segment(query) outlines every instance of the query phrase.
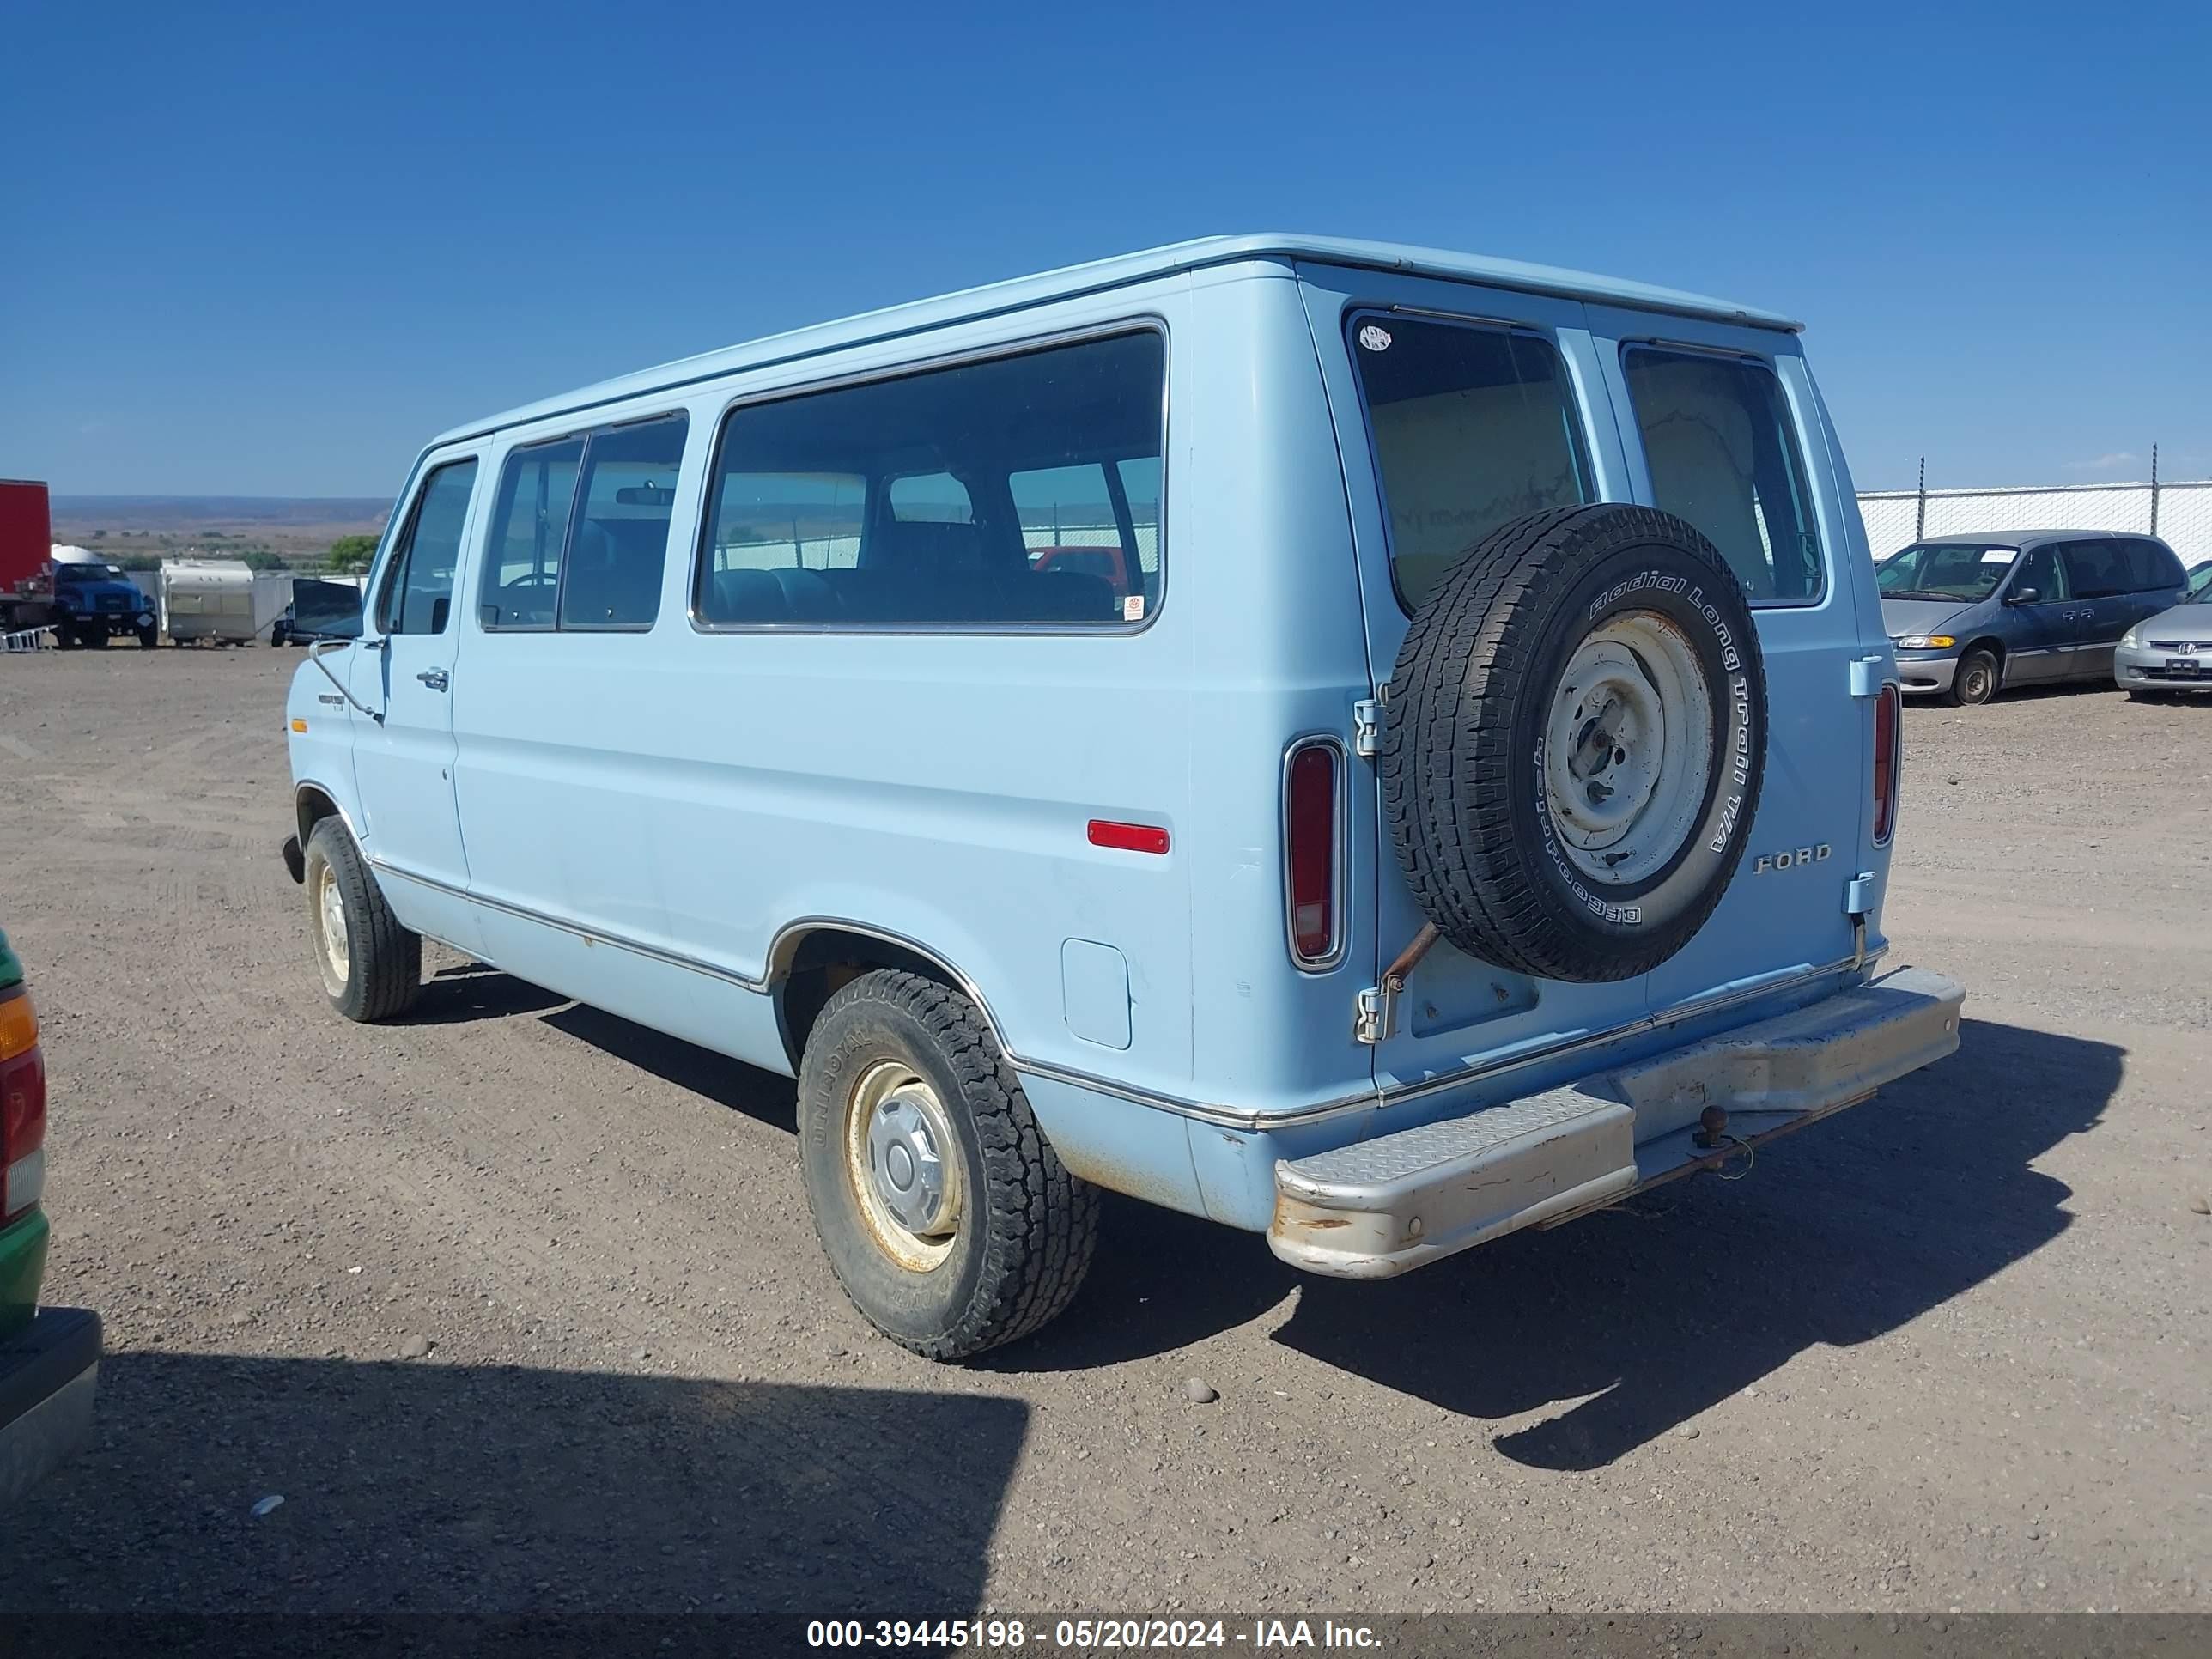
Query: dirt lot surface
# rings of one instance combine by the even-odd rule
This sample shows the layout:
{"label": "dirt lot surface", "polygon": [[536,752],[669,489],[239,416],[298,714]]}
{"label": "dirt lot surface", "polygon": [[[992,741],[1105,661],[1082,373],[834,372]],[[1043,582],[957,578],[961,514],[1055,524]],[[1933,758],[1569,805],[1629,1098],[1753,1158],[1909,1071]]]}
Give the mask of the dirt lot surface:
{"label": "dirt lot surface", "polygon": [[0,1524],[0,1610],[706,1608],[909,1616],[995,1607],[1038,1614],[1517,1609],[2212,1609],[2212,707],[2146,707],[2100,690],[1908,714],[1907,817],[1887,915],[1896,954],[1970,983],[1962,1053],[1853,1112],[1766,1150],[1748,1180],[1693,1180],[1622,1209],[1371,1287],[1300,1279],[1254,1238],[1117,1202],[1085,1296],[1048,1334],[966,1370],[933,1368],[872,1338],[842,1297],[811,1237],[794,1158],[792,1086],[447,957],[410,1024],[368,1030],[329,1012],[308,961],[302,900],[275,855],[289,823],[280,693],[298,655],[266,650],[0,659],[0,917],[32,969],[52,1069],[51,1298],[100,1309],[110,1342],[93,1443]]}

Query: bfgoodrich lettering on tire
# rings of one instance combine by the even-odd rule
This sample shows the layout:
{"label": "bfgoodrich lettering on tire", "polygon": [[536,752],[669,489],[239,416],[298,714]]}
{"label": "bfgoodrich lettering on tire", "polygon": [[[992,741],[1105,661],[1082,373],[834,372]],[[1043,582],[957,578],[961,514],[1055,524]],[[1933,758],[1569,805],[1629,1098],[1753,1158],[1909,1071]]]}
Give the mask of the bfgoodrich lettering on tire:
{"label": "bfgoodrich lettering on tire", "polygon": [[1097,1227],[1097,1190],[1069,1175],[1038,1128],[1018,1084],[972,1003],[942,984],[911,973],[884,969],[862,975],[833,995],[810,1032],[799,1075],[799,1124],[802,1170],[818,1237],[841,1284],[861,1314],[893,1340],[933,1360],[956,1361],[1031,1333],[1062,1310],[1078,1291],[1092,1257]]}
{"label": "bfgoodrich lettering on tire", "polygon": [[1506,526],[1476,544],[1438,583],[1412,621],[1389,690],[1379,767],[1385,810],[1401,863],[1423,913],[1460,950],[1498,967],[1583,983],[1623,980],[1650,971],[1692,939],[1727,890],[1757,808],[1766,751],[1766,684],[1751,612],[1727,563],[1694,526],[1648,507],[1603,504],[1541,513]]}

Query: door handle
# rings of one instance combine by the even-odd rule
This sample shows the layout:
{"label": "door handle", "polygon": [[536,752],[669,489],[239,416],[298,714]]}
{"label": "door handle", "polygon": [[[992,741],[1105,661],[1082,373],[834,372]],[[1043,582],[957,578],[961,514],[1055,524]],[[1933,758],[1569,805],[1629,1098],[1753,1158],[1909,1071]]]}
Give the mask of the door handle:
{"label": "door handle", "polygon": [[443,692],[447,690],[450,683],[447,671],[441,668],[432,668],[419,672],[416,677],[419,681],[432,690]]}

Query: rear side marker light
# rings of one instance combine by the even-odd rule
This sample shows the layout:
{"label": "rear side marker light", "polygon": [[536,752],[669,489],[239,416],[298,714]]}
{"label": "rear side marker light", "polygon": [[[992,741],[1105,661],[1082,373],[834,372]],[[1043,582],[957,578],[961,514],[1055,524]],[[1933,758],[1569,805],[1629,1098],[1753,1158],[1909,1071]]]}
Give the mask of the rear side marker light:
{"label": "rear side marker light", "polygon": [[1285,762],[1284,819],[1285,885],[1291,955],[1303,968],[1324,966],[1338,956],[1339,860],[1340,750],[1333,741],[1310,741],[1293,748]]}
{"label": "rear side marker light", "polygon": [[1152,854],[1166,854],[1170,847],[1170,833],[1164,827],[1108,820],[1090,820],[1086,836],[1091,844],[1109,848]]}
{"label": "rear side marker light", "polygon": [[1895,683],[1884,684],[1876,700],[1873,756],[1874,841],[1878,847],[1888,843],[1895,827],[1901,773],[1900,690]]}
{"label": "rear side marker light", "polygon": [[46,1121],[46,1085],[42,1052],[38,1046],[38,1026],[29,998],[20,990],[0,995],[0,1226],[10,1223],[40,1202],[44,1175],[43,1143]]}

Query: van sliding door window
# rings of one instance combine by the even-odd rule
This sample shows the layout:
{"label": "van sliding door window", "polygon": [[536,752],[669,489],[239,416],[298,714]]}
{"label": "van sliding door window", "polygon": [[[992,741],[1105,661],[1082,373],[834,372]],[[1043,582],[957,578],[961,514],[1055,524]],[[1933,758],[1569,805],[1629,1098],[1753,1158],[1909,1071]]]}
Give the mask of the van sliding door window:
{"label": "van sliding door window", "polygon": [[386,635],[437,635],[445,631],[462,538],[477,469],[475,459],[442,465],[430,473],[417,497],[402,541],[392,557],[378,611],[380,629]]}
{"label": "van sliding door window", "polygon": [[679,413],[515,448],[505,463],[486,549],[478,600],[482,627],[493,631],[649,629],[657,617],[677,482],[688,430],[688,416]]}
{"label": "van sliding door window", "polygon": [[1623,368],[1642,440],[1656,507],[1692,524],[1711,541],[1733,568],[1753,605],[1810,605],[1824,592],[1824,562],[1802,462],[1781,383],[1764,362],[1711,353],[1632,345],[1622,352]]}
{"label": "van sliding door window", "polygon": [[736,407],[726,417],[719,443],[693,589],[694,617],[700,627],[986,630],[1141,628],[1158,612],[1163,582],[1158,507],[1166,343],[1158,330],[1146,328]]}
{"label": "van sliding door window", "polygon": [[585,440],[580,436],[514,449],[504,465],[477,595],[482,624],[487,629],[550,629],[554,625],[562,562]]}
{"label": "van sliding door window", "polygon": [[688,429],[688,416],[678,416],[597,431],[589,436],[578,509],[560,585],[559,618],[562,629],[648,629],[658,616],[676,483]]}
{"label": "van sliding door window", "polygon": [[1382,313],[1355,313],[1346,321],[1353,364],[1366,405],[1387,520],[1393,581],[1401,605],[1410,615],[1464,551],[1494,529],[1528,514],[1589,500],[1589,475],[1575,405],[1559,355],[1547,339],[1507,330]]}

